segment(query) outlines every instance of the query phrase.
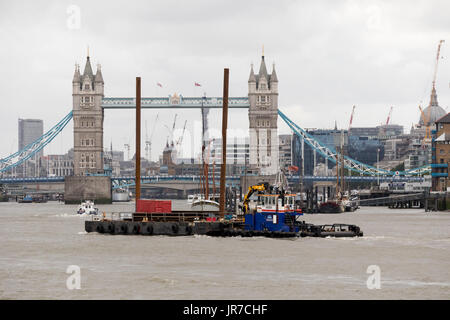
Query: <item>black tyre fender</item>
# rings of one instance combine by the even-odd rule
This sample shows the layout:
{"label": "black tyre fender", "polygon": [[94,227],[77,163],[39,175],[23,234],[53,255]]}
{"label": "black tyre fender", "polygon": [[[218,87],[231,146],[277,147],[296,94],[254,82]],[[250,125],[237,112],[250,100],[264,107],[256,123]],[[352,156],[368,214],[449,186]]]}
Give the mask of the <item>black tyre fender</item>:
{"label": "black tyre fender", "polygon": [[153,226],[152,224],[148,224],[145,228],[146,232],[150,235],[152,235],[154,230],[153,231]]}
{"label": "black tyre fender", "polygon": [[115,229],[113,224],[111,223],[107,223],[104,228],[104,232],[113,233],[114,233],[114,229]]}
{"label": "black tyre fender", "polygon": [[111,228],[109,229],[112,234],[119,233],[120,229],[119,226],[113,223],[110,223],[108,228]]}
{"label": "black tyre fender", "polygon": [[131,233],[134,234],[138,234],[140,230],[140,225],[139,225],[135,223],[133,223],[131,229]]}
{"label": "black tyre fender", "polygon": [[189,236],[190,235],[193,233],[193,229],[192,226],[188,225],[187,227],[186,225],[186,232]]}
{"label": "black tyre fender", "polygon": [[175,224],[172,224],[171,228],[173,233],[176,234],[178,234],[179,228],[178,224],[174,223]]}
{"label": "black tyre fender", "polygon": [[89,224],[86,224],[85,227],[85,231],[89,233],[93,231],[93,226]]}
{"label": "black tyre fender", "polygon": [[125,222],[124,224],[121,224],[120,229],[121,233],[127,234],[128,232],[128,226]]}
{"label": "black tyre fender", "polygon": [[99,233],[104,233],[104,229],[103,225],[99,224],[96,226],[96,231]]}

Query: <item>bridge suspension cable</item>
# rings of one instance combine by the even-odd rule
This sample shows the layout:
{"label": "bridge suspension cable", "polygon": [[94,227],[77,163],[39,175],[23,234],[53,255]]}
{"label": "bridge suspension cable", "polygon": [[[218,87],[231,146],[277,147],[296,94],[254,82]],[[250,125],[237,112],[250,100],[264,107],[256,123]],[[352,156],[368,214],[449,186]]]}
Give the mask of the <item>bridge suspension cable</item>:
{"label": "bridge suspension cable", "polygon": [[[330,160],[334,163],[336,163],[337,153],[335,149],[326,146],[317,140],[287,117],[284,113],[278,110],[279,115],[297,136],[298,136],[312,148],[318,152],[322,156],[326,159]],[[397,175],[397,172],[377,168],[360,162],[347,156],[344,156],[344,166],[349,170],[367,175],[374,176],[378,175],[391,176]],[[426,165],[421,167],[398,172],[399,175],[415,175],[427,173],[431,171],[430,165]]]}
{"label": "bridge suspension cable", "polygon": [[22,149],[0,160],[0,172],[5,172],[10,169],[18,166],[24,162],[32,157],[41,150],[55,138],[64,128],[67,124],[73,117],[73,113],[71,110],[67,115],[54,126],[43,135],[31,143],[27,145]]}
{"label": "bridge suspension cable", "polygon": [[[4,172],[21,164],[32,157],[41,150],[48,144],[64,129],[68,122],[72,119],[73,115],[72,110],[53,127],[43,135],[20,150],[4,158],[0,159],[0,172]],[[282,118],[295,134],[326,159],[330,160],[336,164],[336,150],[326,146],[317,140],[287,117],[284,113],[278,110],[278,114]],[[386,176],[392,176],[397,174],[397,172],[377,168],[360,162],[347,156],[344,156],[344,166],[349,170],[371,176],[381,175]],[[398,172],[399,175],[420,175],[428,173],[432,170],[430,164],[425,166]]]}

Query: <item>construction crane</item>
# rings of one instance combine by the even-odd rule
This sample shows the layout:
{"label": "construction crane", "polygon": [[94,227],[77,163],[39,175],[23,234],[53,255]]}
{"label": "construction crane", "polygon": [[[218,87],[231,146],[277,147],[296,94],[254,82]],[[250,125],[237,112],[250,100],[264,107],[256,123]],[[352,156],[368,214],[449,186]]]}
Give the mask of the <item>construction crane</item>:
{"label": "construction crane", "polygon": [[440,40],[438,45],[435,63],[432,84],[432,89],[430,97],[430,101],[428,111],[426,116],[425,113],[422,109],[420,105],[419,106],[423,122],[423,124],[425,127],[425,136],[422,142],[423,146],[425,144],[429,144],[431,140],[431,122],[430,124],[431,118],[431,106],[433,101],[433,97],[435,93],[436,88],[435,87],[437,75],[439,58],[440,56],[440,50],[442,45],[445,41],[444,40]]}
{"label": "construction crane", "polygon": [[183,130],[181,135],[178,139],[176,143],[177,147],[179,145],[181,145],[181,143],[182,143],[185,131],[187,122],[187,121],[186,119],[183,127]]}
{"label": "construction crane", "polygon": [[438,46],[436,58],[434,72],[432,85],[434,89],[435,88],[435,84],[437,75],[438,65],[440,53],[441,45],[446,41],[444,40],[440,40]]}
{"label": "construction crane", "polygon": [[171,135],[172,135],[172,143],[171,143],[173,147],[174,142],[173,141],[173,135],[175,128],[177,116],[177,115],[176,113],[174,119],[173,123]]}
{"label": "construction crane", "polygon": [[353,105],[353,106],[350,119],[349,124],[348,132],[349,130],[350,132],[350,129],[352,125],[353,118],[355,109],[355,105]]}
{"label": "construction crane", "polygon": [[[440,40],[438,45],[437,52],[434,69],[432,84],[432,89],[430,97],[430,101],[429,106],[431,106],[433,101],[433,97],[435,93],[436,89],[435,87],[437,75],[439,58],[440,54],[441,45],[445,42],[444,40]],[[431,112],[431,108],[429,108],[428,112],[428,116],[426,120],[425,115],[422,111],[422,118],[425,126],[428,127],[430,126],[430,122],[429,124]]]}
{"label": "construction crane", "polygon": [[249,186],[248,191],[243,200],[242,205],[240,205],[240,207],[242,210],[244,215],[249,213],[249,203],[251,195],[255,192],[263,191],[268,190],[269,186],[269,184],[265,182],[255,185]]}
{"label": "construction crane", "polygon": [[388,125],[390,121],[392,115],[393,107],[392,105],[391,107],[386,121],[386,125]]}
{"label": "construction crane", "polygon": [[173,139],[173,135],[175,128],[177,116],[177,115],[176,113],[174,119],[172,129],[170,129],[167,125],[163,125],[166,127],[170,134],[171,138],[171,143],[168,145],[174,145]]}
{"label": "construction crane", "polygon": [[147,120],[145,124],[146,126],[146,138],[145,145],[146,157],[149,162],[151,161],[151,152],[152,138],[155,131],[156,125],[157,122],[159,117],[159,113],[158,113],[155,119],[150,137],[148,137],[147,122]]}

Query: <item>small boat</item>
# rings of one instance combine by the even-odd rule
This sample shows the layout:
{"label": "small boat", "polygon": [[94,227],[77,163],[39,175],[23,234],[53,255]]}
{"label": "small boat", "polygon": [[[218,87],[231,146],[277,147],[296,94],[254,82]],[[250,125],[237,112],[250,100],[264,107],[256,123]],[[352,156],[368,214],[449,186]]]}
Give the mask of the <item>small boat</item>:
{"label": "small boat", "polygon": [[126,188],[119,188],[112,191],[112,201],[115,202],[126,202],[130,201],[129,190]]}
{"label": "small boat", "polygon": [[359,236],[357,237],[363,236],[363,233],[357,225],[341,224],[319,225],[306,224],[304,228],[301,233],[302,238],[308,236],[315,237],[352,237]]}
{"label": "small boat", "polygon": [[33,199],[31,195],[26,195],[23,197],[18,199],[18,202],[21,203],[32,203],[33,201]]}
{"label": "small boat", "polygon": [[346,211],[346,208],[343,202],[339,200],[329,200],[325,202],[324,202],[319,205],[319,212],[322,213],[342,213]]}
{"label": "small boat", "polygon": [[94,202],[89,200],[82,202],[78,209],[77,213],[79,214],[98,215],[98,208],[95,208],[94,206]]}

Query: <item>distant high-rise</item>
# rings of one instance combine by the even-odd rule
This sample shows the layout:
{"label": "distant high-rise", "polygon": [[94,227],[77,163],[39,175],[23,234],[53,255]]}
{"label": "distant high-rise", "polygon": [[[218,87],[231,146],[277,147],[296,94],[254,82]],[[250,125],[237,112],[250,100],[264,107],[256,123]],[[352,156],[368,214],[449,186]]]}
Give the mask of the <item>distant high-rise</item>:
{"label": "distant high-rise", "polygon": [[[43,120],[37,119],[18,119],[18,150],[22,150],[24,147],[33,142],[43,135]],[[40,153],[42,156],[43,152],[41,149]]]}
{"label": "distant high-rise", "polygon": [[[37,119],[18,119],[18,150],[22,150],[22,149],[36,140],[43,135],[43,120]],[[38,152],[31,158],[22,165],[18,171],[19,175],[28,176],[33,176],[38,174],[39,168],[38,170],[39,160],[42,155],[43,157],[43,149]]]}

